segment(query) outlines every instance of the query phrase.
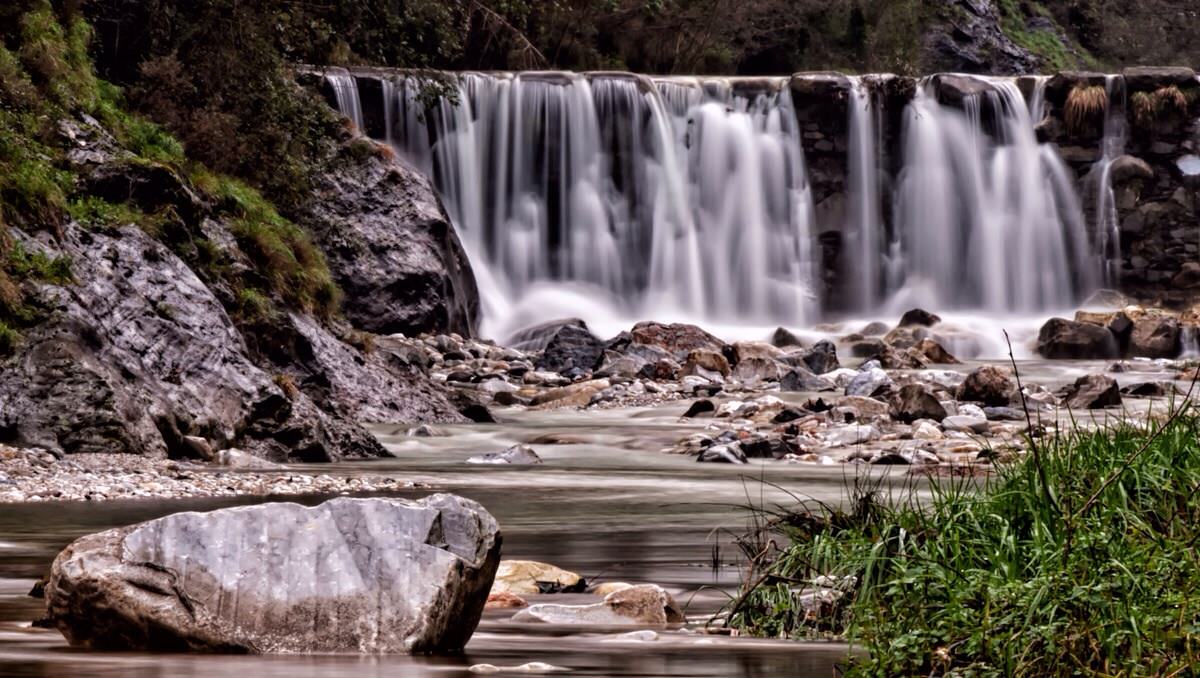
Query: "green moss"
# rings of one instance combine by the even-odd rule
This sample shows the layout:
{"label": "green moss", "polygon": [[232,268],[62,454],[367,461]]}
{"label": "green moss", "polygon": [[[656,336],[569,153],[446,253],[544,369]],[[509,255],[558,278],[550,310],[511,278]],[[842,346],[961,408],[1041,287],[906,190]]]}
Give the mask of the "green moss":
{"label": "green moss", "polygon": [[263,322],[271,318],[274,314],[274,308],[269,298],[258,290],[251,288],[245,288],[239,291],[237,301],[238,305],[237,312],[242,319],[249,322]]}
{"label": "green moss", "polygon": [[5,357],[12,354],[19,344],[21,338],[19,332],[1,320],[0,321],[0,357]]}
{"label": "green moss", "polygon": [[[1067,45],[1057,32],[1044,30],[1030,30],[1027,25],[1027,16],[1018,0],[999,0],[999,6],[1002,30],[1014,43],[1041,58],[1043,63],[1043,67],[1055,70],[1063,70],[1079,66],[1081,61],[1086,64],[1095,64],[1095,59],[1077,44]],[[1024,3],[1034,14],[1053,21],[1053,17],[1049,11],[1038,2]]]}
{"label": "green moss", "polygon": [[90,227],[103,228],[142,223],[148,216],[130,203],[113,203],[97,196],[86,196],[71,200],[67,206],[67,212],[76,221],[82,225]]}
{"label": "green moss", "polygon": [[20,242],[13,244],[7,254],[5,266],[8,273],[20,279],[33,279],[56,284],[68,284],[74,281],[69,257],[52,257],[40,251],[28,252]]}

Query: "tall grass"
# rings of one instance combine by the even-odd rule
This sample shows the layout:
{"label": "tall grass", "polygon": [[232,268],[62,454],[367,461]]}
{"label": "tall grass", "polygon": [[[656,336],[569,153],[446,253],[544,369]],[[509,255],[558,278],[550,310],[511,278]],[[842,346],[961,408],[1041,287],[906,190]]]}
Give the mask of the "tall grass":
{"label": "tall grass", "polygon": [[[1096,431],[1076,430],[1039,443],[1038,456],[1000,467],[989,479],[945,479],[932,482],[925,496],[910,487],[888,500],[881,486],[858,482],[850,510],[792,511],[774,515],[768,530],[790,541],[780,550],[764,549],[755,557],[751,579],[730,613],[730,624],[756,635],[796,638],[830,633],[842,635],[868,652],[849,666],[850,675],[1190,675],[1200,664],[1200,485],[1200,417],[1190,404],[1180,404],[1163,424],[1151,425],[1116,424]],[[835,601],[815,611],[803,609],[802,594],[823,590]]]}

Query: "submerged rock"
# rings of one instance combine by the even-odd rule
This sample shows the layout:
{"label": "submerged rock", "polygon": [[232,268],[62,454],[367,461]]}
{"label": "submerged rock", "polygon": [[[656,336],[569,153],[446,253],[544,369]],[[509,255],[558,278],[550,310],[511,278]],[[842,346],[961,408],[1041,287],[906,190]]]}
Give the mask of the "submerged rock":
{"label": "submerged rock", "polygon": [[503,451],[475,456],[468,458],[466,463],[477,464],[535,465],[541,464],[542,460],[533,449],[523,445],[515,445]]}
{"label": "submerged rock", "polygon": [[421,500],[337,498],[315,507],[279,502],[203,513],[181,513],[136,525],[78,538],[55,559],[46,593],[48,615],[72,645],[111,650],[253,652],[450,652],[462,649],[478,624],[498,563],[501,539],[496,521],[476,502],[441,493]]}
{"label": "submerged rock", "polygon": [[737,442],[726,444],[712,445],[701,450],[697,458],[697,462],[712,463],[720,463],[743,464],[748,463],[747,457]]}
{"label": "submerged rock", "polygon": [[602,602],[590,605],[536,604],[518,612],[512,619],[517,622],[540,622],[553,624],[626,625],[661,626],[682,623],[686,620],[679,606],[668,592],[656,585],[638,585],[613,592],[606,596]]}

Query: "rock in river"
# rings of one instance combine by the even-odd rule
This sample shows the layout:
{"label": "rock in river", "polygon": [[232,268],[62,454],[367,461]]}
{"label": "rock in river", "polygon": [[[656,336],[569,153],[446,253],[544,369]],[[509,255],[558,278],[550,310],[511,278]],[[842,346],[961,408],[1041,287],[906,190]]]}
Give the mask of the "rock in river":
{"label": "rock in river", "polygon": [[536,604],[518,612],[512,619],[518,622],[542,622],[554,624],[631,625],[662,626],[684,622],[685,618],[673,597],[658,585],[638,585],[613,592],[606,596],[602,602],[590,605]]}
{"label": "rock in river", "polygon": [[46,593],[48,615],[72,645],[115,650],[181,650],[264,653],[341,652],[415,653],[460,651],[477,627],[498,564],[501,540],[497,522],[478,503],[442,493],[421,500],[337,498],[311,508],[287,502],[224,509],[205,513],[187,512],[82,537],[67,547],[54,561]]}
{"label": "rock in river", "polygon": [[585,579],[578,574],[564,570],[553,565],[536,561],[514,560],[505,560],[500,562],[491,590],[492,594],[508,593],[523,595],[554,593],[576,593],[585,591],[587,586]]}
{"label": "rock in river", "polygon": [[523,445],[515,445],[501,452],[489,453],[468,458],[466,463],[477,464],[535,465],[541,464],[542,460],[533,449]]}

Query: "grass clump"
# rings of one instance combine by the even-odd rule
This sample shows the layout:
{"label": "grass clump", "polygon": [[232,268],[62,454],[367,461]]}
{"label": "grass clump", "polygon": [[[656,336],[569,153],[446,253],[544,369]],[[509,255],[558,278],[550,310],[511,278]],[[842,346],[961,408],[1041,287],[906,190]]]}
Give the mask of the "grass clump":
{"label": "grass clump", "polygon": [[1185,405],[1155,429],[1123,424],[1097,431],[1070,433],[1040,444],[1031,458],[997,468],[994,478],[932,481],[928,498],[918,501],[912,491],[899,501],[885,501],[880,485],[860,484],[849,512],[825,508],[776,514],[768,532],[791,538],[790,546],[774,551],[761,532],[747,550],[755,552],[751,582],[731,611],[730,624],[756,635],[799,638],[828,633],[843,634],[870,654],[851,663],[848,675],[1186,675],[1200,664],[1200,462],[1200,415]]}
{"label": "grass clump", "polygon": [[1189,98],[1177,85],[1170,85],[1159,88],[1152,92],[1136,92],[1130,97],[1133,120],[1136,127],[1145,130],[1150,130],[1163,118],[1171,115],[1182,117],[1187,115],[1189,107]]}
{"label": "grass clump", "polygon": [[255,265],[256,272],[267,290],[283,300],[286,305],[327,317],[335,313],[339,302],[339,293],[321,252],[303,230],[282,216],[255,189],[236,179],[199,172],[195,183],[217,201],[220,209],[233,217],[231,229],[240,248]]}
{"label": "grass clump", "polygon": [[1064,113],[1065,120],[1069,131],[1074,134],[1081,133],[1098,120],[1102,120],[1102,117],[1108,106],[1108,95],[1105,88],[1097,85],[1087,86],[1077,85],[1071,89],[1065,102]]}
{"label": "grass clump", "polygon": [[85,226],[95,228],[107,228],[125,225],[140,224],[146,219],[146,215],[136,207],[128,203],[114,203],[98,196],[83,196],[71,200],[67,205],[67,213],[76,221]]}

